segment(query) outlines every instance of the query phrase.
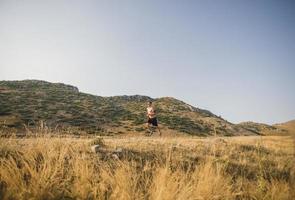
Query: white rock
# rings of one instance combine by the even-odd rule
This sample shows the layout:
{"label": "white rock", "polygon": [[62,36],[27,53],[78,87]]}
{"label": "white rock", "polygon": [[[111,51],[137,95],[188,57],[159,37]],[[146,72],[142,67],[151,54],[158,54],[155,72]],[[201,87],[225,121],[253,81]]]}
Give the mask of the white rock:
{"label": "white rock", "polygon": [[116,154],[112,154],[112,158],[118,160],[119,158],[120,157]]}
{"label": "white rock", "polygon": [[95,145],[91,146],[91,151],[95,153],[99,152],[99,150],[100,146],[98,145]]}

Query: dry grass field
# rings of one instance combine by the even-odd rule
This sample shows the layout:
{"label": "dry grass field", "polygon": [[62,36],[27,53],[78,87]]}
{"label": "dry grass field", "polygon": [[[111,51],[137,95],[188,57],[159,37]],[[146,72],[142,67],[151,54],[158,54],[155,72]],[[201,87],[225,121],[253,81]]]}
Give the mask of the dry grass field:
{"label": "dry grass field", "polygon": [[[194,199],[294,199],[294,139],[290,136],[284,136],[212,137],[208,138],[188,137],[161,137],[156,136],[148,137],[109,137],[85,138],[59,137],[47,134],[42,136],[21,138],[12,137],[0,139],[0,199],[129,199],[150,199],[154,200],[167,199],[177,199],[181,200]],[[90,148],[92,144],[99,144],[105,149],[106,153],[93,153]],[[119,157],[115,157],[107,152],[119,148],[123,149]]]}

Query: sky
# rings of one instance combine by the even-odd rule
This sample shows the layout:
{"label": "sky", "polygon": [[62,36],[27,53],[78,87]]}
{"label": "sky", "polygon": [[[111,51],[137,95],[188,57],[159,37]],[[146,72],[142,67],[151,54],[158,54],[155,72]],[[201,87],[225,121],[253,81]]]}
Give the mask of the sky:
{"label": "sky", "polygon": [[101,96],[128,95],[141,94],[155,98],[169,96],[182,100],[194,106],[208,110],[234,123],[245,121],[253,121],[271,124],[295,119],[295,2],[291,0],[173,0],[168,1],[162,0],[95,0],[62,0],[34,1],[0,0],[0,80],[38,79],[53,82],[60,82],[77,86],[80,91]]}

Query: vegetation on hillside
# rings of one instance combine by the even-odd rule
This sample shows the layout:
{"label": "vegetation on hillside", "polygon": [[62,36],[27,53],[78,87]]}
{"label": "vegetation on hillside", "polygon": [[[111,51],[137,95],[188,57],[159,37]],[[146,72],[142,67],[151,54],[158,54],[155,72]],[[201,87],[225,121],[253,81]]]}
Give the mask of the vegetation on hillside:
{"label": "vegetation on hillside", "polygon": [[109,135],[113,135],[121,133],[136,132],[143,132],[146,119],[146,106],[148,101],[154,101],[158,114],[158,119],[163,129],[174,130],[178,132],[201,136],[216,135],[225,135],[229,136],[236,135],[253,135],[260,134],[260,132],[240,125],[233,124],[215,115],[209,111],[194,107],[174,98],[168,97],[153,99],[149,97],[140,95],[126,96],[102,97],[79,92],[78,88],[60,83],[51,83],[43,81],[31,80],[26,80],[22,81],[0,81],[0,129],[8,128],[15,132],[22,132],[27,127],[31,128],[36,126],[42,121],[48,128],[66,130],[70,128],[78,129],[77,134],[82,132]]}
{"label": "vegetation on hillside", "polygon": [[278,134],[278,133],[282,135],[283,134],[289,134],[289,131],[288,133],[287,129],[280,128],[276,126],[273,126],[265,124],[252,122],[243,122],[238,125],[242,127],[245,129],[258,134],[261,135],[269,135]]}

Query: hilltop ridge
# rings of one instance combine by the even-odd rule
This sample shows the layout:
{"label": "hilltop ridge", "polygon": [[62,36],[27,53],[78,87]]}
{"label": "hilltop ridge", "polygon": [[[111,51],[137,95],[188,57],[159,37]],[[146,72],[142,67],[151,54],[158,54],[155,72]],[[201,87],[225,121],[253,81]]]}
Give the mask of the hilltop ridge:
{"label": "hilltop ridge", "polygon": [[[135,132],[142,133],[145,129],[146,115],[145,111],[147,101],[154,101],[158,112],[158,118],[162,128],[168,131],[200,136],[221,135],[227,136],[240,135],[252,135],[263,134],[259,129],[249,128],[249,124],[233,124],[207,110],[195,107],[172,97],[153,98],[146,96],[140,95],[103,97],[84,93],[79,91],[77,87],[61,83],[52,83],[44,81],[34,80],[25,80],[21,81],[0,81],[0,125],[20,131],[23,129],[24,125],[33,127],[38,125],[38,121],[44,121],[48,127],[70,128],[76,128],[84,131],[88,133],[109,134],[111,135]],[[279,128],[268,126],[275,130]]]}

